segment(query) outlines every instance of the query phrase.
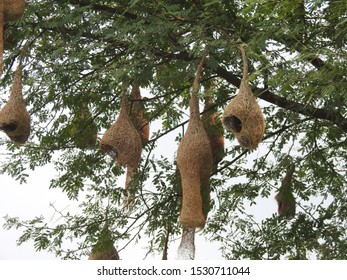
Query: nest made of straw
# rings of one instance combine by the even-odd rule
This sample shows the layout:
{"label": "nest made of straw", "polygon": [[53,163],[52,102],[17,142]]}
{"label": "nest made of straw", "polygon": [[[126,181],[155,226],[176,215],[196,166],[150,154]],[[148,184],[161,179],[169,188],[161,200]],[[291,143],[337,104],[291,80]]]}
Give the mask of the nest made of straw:
{"label": "nest made of straw", "polygon": [[296,210],[296,203],[292,188],[293,188],[293,184],[292,182],[295,169],[294,165],[291,165],[288,169],[286,174],[282,181],[281,188],[280,186],[279,191],[276,195],[275,198],[278,204],[278,214],[281,216],[289,218],[293,218],[295,216]]}
{"label": "nest made of straw", "polygon": [[145,116],[145,109],[139,86],[135,83],[134,83],[132,87],[131,94],[133,100],[132,104],[131,115],[131,119],[133,123],[135,128],[136,128],[140,135],[142,143],[144,146],[149,140],[149,136],[150,128],[148,120]]}
{"label": "nest made of straw", "polygon": [[22,93],[22,66],[20,61],[16,71],[13,84],[8,102],[5,105],[0,112],[0,130],[4,131],[12,141],[18,144],[24,144],[27,140],[30,134],[30,117],[25,104]]}
{"label": "nest made of straw", "polygon": [[243,75],[238,93],[225,108],[222,119],[224,126],[235,135],[240,145],[247,149],[252,150],[256,149],[263,138],[265,129],[265,120],[259,105],[256,100],[250,87],[248,81],[248,66],[244,46],[241,46],[240,49],[242,54],[243,66]]}
{"label": "nest made of straw", "polygon": [[23,16],[25,9],[25,0],[1,0],[3,3],[4,8],[3,9],[5,22],[10,21],[14,21],[19,19]]}
{"label": "nest made of straw", "polygon": [[127,169],[126,175],[125,188],[127,191],[125,203],[125,207],[130,206],[134,200],[134,193],[135,187],[133,179],[141,158],[142,147],[141,138],[138,132],[134,126],[128,114],[128,101],[124,90],[123,90],[120,114],[117,119],[105,133],[100,142],[100,149],[110,155],[113,159],[117,161],[118,165],[126,165]]}
{"label": "nest made of straw", "polygon": [[100,233],[100,235],[96,244],[92,247],[91,254],[90,254],[88,259],[91,260],[119,260],[120,258],[118,253],[114,245],[114,243],[112,239],[112,236],[107,226],[104,226],[104,227]]}
{"label": "nest made of straw", "polygon": [[4,44],[4,24],[9,21],[12,21],[17,20],[22,17],[25,9],[25,0],[0,0],[0,76],[2,73],[3,58]]}
{"label": "nest made of straw", "polygon": [[70,132],[71,138],[77,147],[82,148],[80,149],[87,148],[91,148],[95,146],[97,138],[97,127],[95,123],[92,115],[86,103],[82,103],[80,107],[75,109],[75,113],[72,120],[70,124]]}
{"label": "nest made of straw", "polygon": [[199,85],[199,80],[205,56],[200,63],[194,81],[191,98],[190,99],[190,117],[187,130],[179,145],[177,153],[177,163],[180,173],[182,185],[182,204],[180,216],[180,223],[184,226],[190,228],[203,227],[206,220],[203,209],[203,202],[201,190],[201,185],[208,182],[212,168],[212,154],[209,139],[204,129],[199,113],[198,93]]}
{"label": "nest made of straw", "polygon": [[128,114],[128,103],[125,91],[123,91],[122,97],[121,108],[120,113],[117,119],[105,133],[102,138],[100,144],[100,149],[108,154],[117,161],[118,165],[125,165],[136,168],[138,165],[140,160],[142,148],[141,139],[139,134],[133,125]]}

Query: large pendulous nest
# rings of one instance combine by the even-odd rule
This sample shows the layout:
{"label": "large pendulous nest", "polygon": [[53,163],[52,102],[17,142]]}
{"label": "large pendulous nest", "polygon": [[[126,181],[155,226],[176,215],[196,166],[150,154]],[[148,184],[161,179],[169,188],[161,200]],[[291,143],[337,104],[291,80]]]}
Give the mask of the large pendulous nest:
{"label": "large pendulous nest", "polygon": [[212,170],[212,154],[209,139],[204,129],[199,113],[199,107],[197,94],[199,86],[199,81],[203,60],[202,60],[199,65],[197,73],[194,81],[192,93],[190,101],[190,118],[187,130],[179,145],[177,153],[177,165],[180,173],[182,185],[182,203],[180,215],[180,223],[187,228],[203,227],[207,218],[207,214],[204,210],[203,199],[202,186],[207,184]]}
{"label": "large pendulous nest", "polygon": [[21,62],[16,69],[15,75],[13,84],[8,102],[5,105],[0,112],[0,130],[4,131],[11,140],[17,144],[23,144],[27,141],[30,134],[30,117],[25,104],[22,93],[22,67]]}

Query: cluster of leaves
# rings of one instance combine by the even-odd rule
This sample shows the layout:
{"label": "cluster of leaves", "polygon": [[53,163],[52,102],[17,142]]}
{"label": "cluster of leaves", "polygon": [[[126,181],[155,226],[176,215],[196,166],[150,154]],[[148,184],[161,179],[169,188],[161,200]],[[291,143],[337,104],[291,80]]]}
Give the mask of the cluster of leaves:
{"label": "cluster of leaves", "polygon": [[[204,233],[208,237],[219,241],[224,256],[231,259],[248,258],[253,259],[306,258],[339,259],[347,257],[346,193],[347,189],[347,108],[346,53],[347,11],[346,2],[341,0],[321,1],[286,0],[282,1],[210,1],[206,0],[186,1],[146,1],[76,0],[64,1],[28,0],[24,18],[8,26],[8,30],[15,29],[16,46],[4,53],[4,76],[0,85],[6,89],[11,82],[11,68],[24,45],[27,49],[24,71],[25,96],[32,118],[32,135],[27,144],[19,147],[3,141],[11,156],[1,161],[0,172],[9,174],[25,183],[27,170],[52,163],[60,174],[59,178],[52,180],[51,187],[61,189],[69,199],[80,201],[81,213],[61,213],[60,224],[51,226],[42,216],[25,222],[18,218],[6,217],[5,226],[25,229],[18,243],[34,240],[36,250],[48,250],[63,258],[79,258],[89,253],[106,219],[115,241],[126,240],[129,245],[144,234],[152,238],[148,252],[162,251],[181,231],[178,220],[181,193],[175,181],[175,158],[160,158],[156,153],[161,139],[167,135],[174,135],[178,141],[187,121],[186,114],[190,87],[196,66],[205,48],[209,51],[201,85],[214,78],[218,85],[214,93],[215,106],[221,111],[234,95],[240,83],[241,69],[241,56],[236,46],[241,40],[247,44],[252,88],[262,105],[266,120],[266,134],[258,152],[248,152],[241,149],[231,134],[225,131],[227,143],[225,158],[211,178],[214,203]],[[154,131],[143,152],[143,158],[138,172],[135,210],[129,212],[122,210],[123,186],[117,186],[123,171],[98,151],[98,145],[88,148],[78,147],[71,137],[70,126],[83,127],[89,124],[76,124],[74,113],[87,104],[98,131],[99,139],[116,117],[120,106],[121,86],[134,80],[149,91],[149,96],[144,101],[147,119],[152,123],[160,123],[161,127]],[[293,188],[298,207],[298,214],[291,222],[274,215],[259,221],[246,210],[257,204],[257,198],[269,198],[269,204],[288,166],[294,162],[296,168]],[[65,248],[63,240],[81,240],[74,248]]]}

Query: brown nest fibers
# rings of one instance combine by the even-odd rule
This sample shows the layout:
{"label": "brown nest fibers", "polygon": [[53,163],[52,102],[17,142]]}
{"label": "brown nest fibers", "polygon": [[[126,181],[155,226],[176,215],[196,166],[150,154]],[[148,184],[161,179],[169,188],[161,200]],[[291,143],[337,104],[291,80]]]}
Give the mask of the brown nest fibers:
{"label": "brown nest fibers", "polygon": [[239,46],[242,54],[243,66],[243,75],[238,93],[225,108],[222,120],[225,127],[234,134],[241,146],[247,149],[252,150],[256,149],[263,138],[265,127],[265,120],[259,105],[256,100],[250,87],[248,81],[248,65],[244,46]]}
{"label": "brown nest fibers", "polygon": [[199,112],[198,94],[199,86],[199,81],[205,57],[204,56],[200,63],[194,80],[190,102],[190,117],[187,130],[179,145],[177,153],[177,165],[180,171],[182,186],[182,203],[180,215],[180,223],[185,227],[190,228],[203,227],[207,218],[203,210],[203,201],[201,189],[201,185],[208,183],[212,168],[212,154],[209,139],[204,129]]}
{"label": "brown nest fibers", "polygon": [[22,93],[22,66],[20,61],[16,71],[13,84],[8,102],[5,105],[0,112],[0,130],[3,130],[12,141],[17,144],[24,144],[27,140],[30,134],[30,117],[26,107]]}
{"label": "brown nest fibers", "polygon": [[[126,165],[127,169],[125,187],[129,195],[133,190],[129,187],[134,185],[132,183],[133,176],[140,162],[142,149],[141,138],[138,132],[134,126],[128,114],[128,102],[125,89],[123,89],[120,114],[117,119],[105,133],[100,142],[100,149],[108,154],[120,165]],[[126,198],[130,201],[133,200],[128,197]]]}

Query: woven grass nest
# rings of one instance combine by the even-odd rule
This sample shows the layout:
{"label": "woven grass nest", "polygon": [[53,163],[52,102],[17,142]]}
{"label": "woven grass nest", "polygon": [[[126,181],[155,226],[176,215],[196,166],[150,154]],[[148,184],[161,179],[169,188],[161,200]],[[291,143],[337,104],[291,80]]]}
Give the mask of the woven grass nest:
{"label": "woven grass nest", "polygon": [[91,260],[119,260],[120,258],[118,253],[113,243],[112,236],[107,226],[104,226],[104,227],[100,233],[99,239],[92,249],[88,259]]}
{"label": "woven grass nest", "polygon": [[296,210],[296,203],[295,198],[292,191],[292,179],[295,169],[294,165],[291,165],[288,169],[286,174],[282,181],[281,188],[280,186],[279,191],[276,195],[275,198],[278,204],[278,214],[281,216],[288,218],[292,218],[295,216]]}
{"label": "woven grass nest", "polygon": [[127,195],[125,203],[125,207],[131,204],[133,200],[132,196],[134,185],[131,183],[140,161],[142,149],[141,137],[132,122],[128,114],[128,102],[125,91],[123,90],[120,114],[117,119],[105,133],[100,142],[100,149],[108,154],[116,161],[118,165],[126,165],[127,169],[125,187],[127,191]]}
{"label": "woven grass nest", "polygon": [[203,60],[202,60],[199,65],[197,73],[194,81],[191,98],[190,99],[190,118],[187,130],[179,145],[177,153],[177,165],[180,172],[182,187],[182,205],[180,215],[180,223],[187,228],[203,227],[205,223],[206,219],[203,208],[202,185],[208,183],[212,168],[212,154],[209,139],[205,131],[199,114],[198,93],[200,75],[202,70]]}
{"label": "woven grass nest", "polygon": [[247,59],[243,45],[240,49],[242,54],[243,64],[243,75],[238,93],[225,108],[222,119],[224,126],[235,135],[240,145],[247,149],[252,150],[256,149],[263,138],[265,129],[265,120],[259,105],[256,100],[248,83],[248,72]]}
{"label": "woven grass nest", "polygon": [[25,0],[2,0],[3,4],[3,10],[5,22],[10,21],[14,21],[19,19],[23,16],[25,9]]}
{"label": "woven grass nest", "polygon": [[148,120],[145,116],[145,107],[144,107],[142,98],[139,86],[135,83],[132,85],[131,96],[132,97],[134,101],[133,102],[131,112],[131,119],[133,123],[134,126],[140,135],[143,146],[144,145],[149,141],[149,137],[150,127],[148,121]]}
{"label": "woven grass nest", "polygon": [[30,117],[25,104],[22,93],[22,67],[20,63],[16,71],[13,84],[8,102],[5,105],[0,112],[0,130],[3,130],[8,136],[11,140],[17,144],[24,144],[27,140],[30,134]]}
{"label": "woven grass nest", "polygon": [[132,167],[137,167],[140,160],[142,148],[141,141],[139,134],[133,125],[128,114],[128,103],[125,91],[123,91],[122,97],[121,108],[119,116],[117,119],[105,133],[101,140],[100,145],[100,149],[110,155],[116,160],[119,165],[126,165]]}
{"label": "woven grass nest", "polygon": [[17,20],[23,16],[25,8],[25,0],[0,0],[0,65],[1,69],[0,70],[0,75],[2,72],[3,59],[4,41],[4,26],[5,22]]}

